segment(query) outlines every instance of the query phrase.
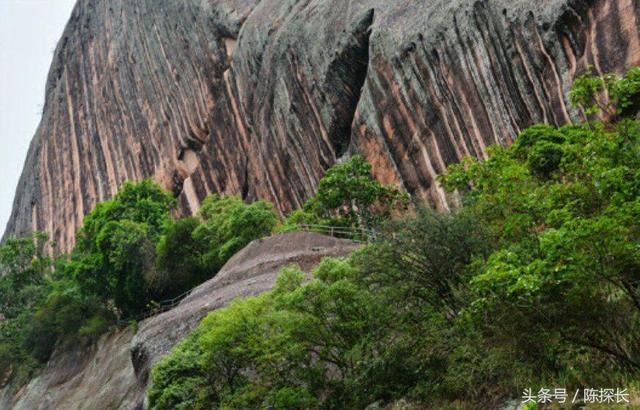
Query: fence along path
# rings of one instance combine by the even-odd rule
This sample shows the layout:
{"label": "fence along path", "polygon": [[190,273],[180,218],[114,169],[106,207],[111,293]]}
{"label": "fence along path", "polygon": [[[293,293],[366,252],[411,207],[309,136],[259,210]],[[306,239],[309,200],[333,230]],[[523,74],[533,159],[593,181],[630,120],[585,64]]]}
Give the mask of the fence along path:
{"label": "fence along path", "polygon": [[[378,235],[376,231],[370,229],[339,226],[333,226],[314,224],[298,224],[299,231],[318,233],[340,239],[348,239],[357,242],[370,242],[376,239]],[[191,294],[194,289],[199,285],[173,298],[164,300],[157,302],[152,302],[152,306],[145,312],[139,315],[133,317],[118,319],[118,325],[124,325],[134,320],[140,321],[170,310],[179,305],[181,301]]]}
{"label": "fence along path", "polygon": [[312,224],[298,224],[298,228],[302,231],[318,233],[342,239],[349,239],[358,242],[369,242],[375,240],[377,237],[377,232],[371,229],[363,228],[365,227],[358,228],[339,226],[335,226]]}

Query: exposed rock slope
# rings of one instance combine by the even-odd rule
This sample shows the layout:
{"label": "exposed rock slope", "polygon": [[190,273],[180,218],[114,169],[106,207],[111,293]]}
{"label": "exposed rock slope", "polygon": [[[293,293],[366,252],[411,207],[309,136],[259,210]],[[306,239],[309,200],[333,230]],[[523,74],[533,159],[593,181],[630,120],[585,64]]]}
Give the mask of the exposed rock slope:
{"label": "exposed rock slope", "polygon": [[135,335],[128,329],[103,337],[96,346],[86,348],[78,347],[58,351],[42,373],[17,393],[10,385],[0,390],[0,409],[32,410],[37,409],[75,410],[138,409],[143,407],[149,369],[180,340],[190,333],[207,313],[224,306],[235,298],[258,294],[272,288],[278,273],[283,267],[296,264],[308,273],[323,257],[336,256],[345,256],[359,245],[355,242],[327,237],[313,233],[297,232],[275,236],[252,242],[227,262],[217,276],[199,286],[174,309],[141,322]]}
{"label": "exposed rock slope", "polygon": [[17,392],[10,385],[0,390],[0,409],[29,410],[85,410],[108,409],[128,409],[133,408],[139,395],[135,380],[134,371],[130,358],[130,343],[134,333],[129,328],[102,337],[95,346],[77,346],[58,350],[39,376]]}
{"label": "exposed rock slope", "polygon": [[320,177],[347,149],[364,153],[374,164],[376,174],[386,182],[395,181],[437,207],[447,207],[447,197],[436,187],[433,177],[464,155],[485,156],[487,144],[510,142],[521,128],[535,122],[565,123],[578,114],[567,107],[566,96],[573,78],[591,64],[599,71],[621,71],[640,62],[638,30],[639,2],[632,0],[427,0],[79,0],[55,53],[49,78],[42,122],[32,142],[7,231],[10,236],[34,229],[47,231],[63,251],[69,250],[84,215],[99,201],[112,196],[122,181],[152,176],[180,196],[180,213],[193,213],[207,192],[235,193],[249,199],[267,198],[284,210],[301,204],[314,190]]}
{"label": "exposed rock slope", "polygon": [[132,342],[132,359],[140,386],[146,386],[149,369],[179,341],[193,330],[206,313],[224,306],[234,299],[259,294],[272,288],[279,272],[283,267],[295,264],[301,267],[302,271],[308,272],[319,263],[323,257],[336,256],[346,256],[359,245],[355,242],[328,237],[313,233],[297,232],[277,236],[253,242],[229,260],[217,276],[198,287],[174,309],[142,322]]}

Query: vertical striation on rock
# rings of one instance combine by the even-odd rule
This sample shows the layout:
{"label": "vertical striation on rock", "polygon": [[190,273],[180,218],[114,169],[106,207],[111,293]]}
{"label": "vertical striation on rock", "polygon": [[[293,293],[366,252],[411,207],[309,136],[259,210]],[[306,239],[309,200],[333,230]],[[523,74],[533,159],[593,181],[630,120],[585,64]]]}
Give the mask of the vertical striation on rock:
{"label": "vertical striation on rock", "polygon": [[[254,4],[255,0],[199,1],[156,1],[152,0],[100,1],[79,0],[56,49],[48,78],[43,118],[32,144],[18,189],[11,218],[5,234],[16,235],[35,229],[47,231],[63,251],[69,250],[84,216],[97,202],[110,198],[124,181],[154,177],[166,188],[185,197],[191,195],[201,199],[193,189],[231,191],[236,187],[227,181],[236,179],[234,166],[212,163],[216,158],[203,150],[209,142],[210,115],[223,88],[222,75],[229,63],[224,39],[238,35],[241,23]],[[198,168],[214,167],[218,172],[204,172],[209,178],[195,187],[188,180]]]}
{"label": "vertical striation on rock", "polygon": [[217,192],[271,200],[283,211],[299,206],[313,193],[322,174],[345,153],[361,152],[373,163],[376,175],[383,181],[400,183],[407,191],[438,208],[447,208],[456,198],[448,198],[434,181],[447,165],[467,155],[485,157],[488,144],[509,144],[521,129],[535,122],[566,123],[580,115],[568,106],[566,96],[573,79],[592,65],[597,72],[620,72],[640,62],[638,20],[640,5],[635,0],[457,0],[418,2],[411,0],[142,0],[79,0],[56,50],[48,81],[43,117],[28,154],[5,235],[19,235],[32,230],[46,230],[62,252],[70,250],[84,215],[99,201],[110,198],[125,180],[152,177],[178,197],[180,214],[194,213],[207,193]]}
{"label": "vertical striation on rock", "polygon": [[538,122],[562,124],[577,118],[578,113],[569,108],[566,97],[574,78],[592,66],[599,72],[622,72],[629,67],[640,63],[640,50],[638,46],[638,3],[630,0],[612,1],[496,1],[467,2],[398,2],[388,13],[381,13],[372,37],[371,66],[353,129],[353,150],[363,152],[375,165],[378,176],[387,182],[400,182],[411,193],[426,200],[434,207],[447,208],[450,200],[436,184],[435,177],[444,172],[447,165],[466,156],[486,157],[486,147],[492,144],[509,144],[523,128]]}

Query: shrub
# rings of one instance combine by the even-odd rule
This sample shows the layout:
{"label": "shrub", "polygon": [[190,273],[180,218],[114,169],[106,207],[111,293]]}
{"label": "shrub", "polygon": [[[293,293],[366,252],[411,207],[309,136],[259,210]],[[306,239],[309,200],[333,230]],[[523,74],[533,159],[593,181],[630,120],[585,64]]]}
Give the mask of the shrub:
{"label": "shrub", "polygon": [[148,391],[148,397],[153,409],[204,409],[207,398],[205,392],[208,384],[205,371],[202,366],[201,352],[197,343],[197,334],[193,334],[175,347],[170,356],[165,356],[151,372],[151,384]]}
{"label": "shrub", "polygon": [[78,334],[82,339],[92,341],[97,341],[99,337],[105,333],[112,325],[112,321],[104,314],[97,313],[92,316],[88,318],[84,324],[78,329]]}

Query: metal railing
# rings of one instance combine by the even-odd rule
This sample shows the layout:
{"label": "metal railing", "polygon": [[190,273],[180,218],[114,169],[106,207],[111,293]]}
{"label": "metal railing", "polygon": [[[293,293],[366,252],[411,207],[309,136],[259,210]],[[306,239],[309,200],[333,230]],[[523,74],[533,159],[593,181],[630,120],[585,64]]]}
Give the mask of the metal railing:
{"label": "metal railing", "polygon": [[348,239],[360,242],[369,242],[377,238],[377,232],[373,230],[362,227],[357,228],[341,226],[334,226],[314,224],[298,224],[299,229],[303,231],[319,233],[337,238]]}
{"label": "metal railing", "polygon": [[141,321],[147,319],[151,317],[171,310],[180,304],[180,302],[186,298],[197,286],[173,298],[150,303],[152,306],[146,311],[138,315],[132,317],[119,319],[117,322],[119,325],[123,325],[135,320],[136,321]]}
{"label": "metal railing", "polygon": [[[317,233],[341,239],[347,239],[358,242],[370,242],[376,239],[378,235],[376,231],[371,229],[340,226],[334,226],[315,224],[298,224],[298,227],[301,231]],[[157,302],[152,302],[152,306],[145,312],[139,315],[132,317],[117,320],[119,325],[127,324],[133,320],[139,321],[147,319],[151,317],[171,310],[177,306],[188,296],[189,296],[197,286],[173,298],[164,300]]]}

